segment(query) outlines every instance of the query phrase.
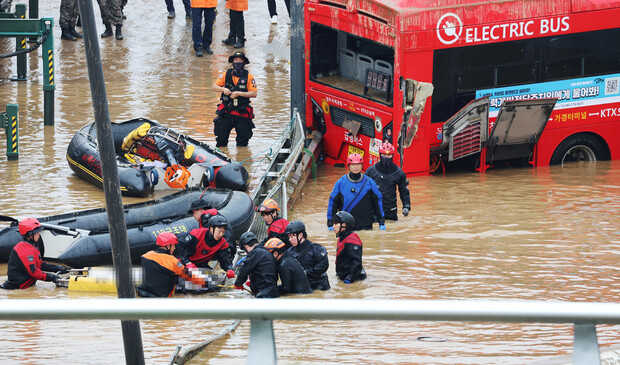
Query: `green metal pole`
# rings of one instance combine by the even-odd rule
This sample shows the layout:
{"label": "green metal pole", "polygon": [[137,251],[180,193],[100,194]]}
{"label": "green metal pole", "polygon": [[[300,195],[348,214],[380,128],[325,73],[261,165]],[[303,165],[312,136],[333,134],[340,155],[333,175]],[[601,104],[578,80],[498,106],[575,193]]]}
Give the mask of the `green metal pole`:
{"label": "green metal pole", "polygon": [[7,135],[7,156],[8,160],[18,160],[18,104],[8,104],[6,108],[6,119],[7,123],[5,127],[6,137]]}
{"label": "green metal pole", "polygon": [[[39,18],[38,12],[39,8],[39,5],[38,0],[29,0],[29,19],[35,19]],[[28,41],[32,43],[36,43],[38,39],[36,38],[38,37],[30,37]]]}
{"label": "green metal pole", "polygon": [[[26,81],[27,65],[27,54],[22,54],[17,56],[17,75],[11,78],[12,81]],[[15,4],[15,17],[19,19],[24,19],[26,14],[26,4]],[[25,49],[26,47],[26,37],[16,37],[16,50]]]}
{"label": "green metal pole", "polygon": [[49,30],[49,33],[46,39],[43,43],[43,50],[42,52],[44,71],[43,77],[44,81],[43,89],[44,93],[44,125],[49,126],[54,125],[54,93],[55,89],[54,78],[54,63],[53,40],[53,19],[49,18],[42,19],[45,25],[45,30]]}

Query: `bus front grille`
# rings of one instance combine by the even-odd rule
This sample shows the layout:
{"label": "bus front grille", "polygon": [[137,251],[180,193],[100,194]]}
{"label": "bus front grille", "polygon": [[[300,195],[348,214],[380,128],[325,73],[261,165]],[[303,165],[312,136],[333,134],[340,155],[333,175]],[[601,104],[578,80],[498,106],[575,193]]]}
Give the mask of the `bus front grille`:
{"label": "bus front grille", "polygon": [[342,127],[345,120],[349,120],[354,121],[360,123],[360,128],[358,133],[373,138],[375,137],[374,120],[368,117],[362,116],[358,114],[350,112],[340,108],[334,106],[330,106],[330,111],[332,123],[338,126]]}

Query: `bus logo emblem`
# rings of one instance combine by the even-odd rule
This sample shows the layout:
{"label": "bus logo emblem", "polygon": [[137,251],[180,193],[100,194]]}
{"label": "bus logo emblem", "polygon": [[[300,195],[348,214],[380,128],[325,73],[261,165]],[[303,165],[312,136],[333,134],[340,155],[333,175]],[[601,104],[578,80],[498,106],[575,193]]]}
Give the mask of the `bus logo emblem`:
{"label": "bus logo emblem", "polygon": [[462,32],[462,21],[456,14],[452,13],[445,13],[439,20],[437,24],[437,29],[436,29],[438,38],[442,43],[447,45],[451,44],[455,42],[459,39]]}

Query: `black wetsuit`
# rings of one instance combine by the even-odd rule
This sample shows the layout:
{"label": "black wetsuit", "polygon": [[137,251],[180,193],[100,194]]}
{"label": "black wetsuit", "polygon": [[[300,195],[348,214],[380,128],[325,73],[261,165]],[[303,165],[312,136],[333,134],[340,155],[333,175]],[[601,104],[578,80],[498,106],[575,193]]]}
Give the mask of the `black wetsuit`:
{"label": "black wetsuit", "polygon": [[317,244],[305,239],[302,243],[290,248],[287,252],[288,252],[302,265],[310,283],[312,289],[326,290],[330,289],[328,277],[326,272],[329,266],[326,248],[321,245]]}
{"label": "black wetsuit", "polygon": [[278,287],[280,294],[285,294],[289,293],[294,294],[308,294],[313,292],[311,286],[304,269],[298,261],[287,251],[277,260],[278,266],[278,271],[281,283]]}
{"label": "black wetsuit", "polygon": [[351,283],[358,280],[364,280],[366,277],[366,273],[362,265],[362,242],[357,234],[349,230],[344,232],[340,233],[337,245],[336,268],[336,272],[339,279],[345,281],[345,280]]}
{"label": "black wetsuit", "polygon": [[388,166],[380,162],[369,167],[365,174],[374,180],[378,187],[383,197],[383,210],[385,215],[385,219],[394,220],[398,220],[397,213],[397,205],[396,186],[398,186],[399,193],[403,208],[411,209],[410,192],[408,188],[408,182],[405,173],[396,165],[391,160]]}
{"label": "black wetsuit", "polygon": [[256,246],[249,253],[241,265],[235,281],[235,286],[242,286],[249,277],[250,281],[250,287],[256,298],[274,298],[279,297],[279,293],[277,285],[278,278],[276,261],[272,254],[262,247]]}

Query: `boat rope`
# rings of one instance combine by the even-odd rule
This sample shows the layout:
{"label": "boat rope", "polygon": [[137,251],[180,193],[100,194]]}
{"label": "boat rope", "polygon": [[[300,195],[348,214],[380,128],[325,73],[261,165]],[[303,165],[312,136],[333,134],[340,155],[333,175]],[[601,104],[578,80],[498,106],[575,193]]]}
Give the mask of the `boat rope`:
{"label": "boat rope", "polygon": [[46,40],[48,36],[50,31],[46,30],[43,34],[41,38],[32,46],[28,48],[22,49],[20,49],[14,52],[7,54],[0,54],[0,59],[12,57],[28,53],[33,51],[40,47],[42,43]]}
{"label": "boat rope", "polygon": [[237,328],[240,324],[240,320],[235,320],[227,326],[220,331],[217,335],[210,338],[203,342],[196,345],[190,347],[181,354],[180,354],[182,346],[177,344],[177,348],[172,355],[169,364],[172,365],[181,365],[185,364],[205,349],[209,345],[219,339],[229,334]]}

